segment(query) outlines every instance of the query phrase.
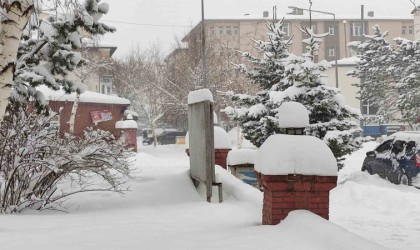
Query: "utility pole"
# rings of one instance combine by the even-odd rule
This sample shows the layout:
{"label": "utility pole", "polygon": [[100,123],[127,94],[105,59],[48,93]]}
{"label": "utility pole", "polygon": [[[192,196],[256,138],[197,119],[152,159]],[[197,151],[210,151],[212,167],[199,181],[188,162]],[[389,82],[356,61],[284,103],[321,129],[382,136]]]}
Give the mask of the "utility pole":
{"label": "utility pole", "polygon": [[309,28],[312,28],[312,8],[311,10],[312,6],[312,2],[313,1],[309,0],[309,5],[310,3],[309,8]]}
{"label": "utility pole", "polygon": [[204,14],[204,0],[201,0],[201,11],[202,15],[201,28],[201,42],[202,60],[202,74],[203,88],[207,88],[207,83],[206,68],[206,64],[205,45],[205,33]]}
{"label": "utility pole", "polygon": [[[362,33],[361,40],[361,44],[365,43],[364,42],[365,29],[364,24],[364,5],[361,5],[361,24],[362,30],[361,35]],[[360,109],[363,116],[363,107],[362,90],[364,82],[364,77],[361,77],[360,80]],[[360,126],[363,130],[363,119],[360,119]]]}

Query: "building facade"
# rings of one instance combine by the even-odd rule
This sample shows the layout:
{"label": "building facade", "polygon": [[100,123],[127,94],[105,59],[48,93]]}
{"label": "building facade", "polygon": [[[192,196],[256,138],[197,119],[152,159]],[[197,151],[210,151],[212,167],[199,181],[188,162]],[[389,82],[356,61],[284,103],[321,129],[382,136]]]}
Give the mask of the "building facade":
{"label": "building facade", "polygon": [[[300,15],[303,13],[295,12],[295,14],[285,16],[283,31],[291,38],[293,42],[289,52],[299,55],[305,52],[306,48],[302,41],[305,38],[299,28],[302,25],[309,27],[312,26],[317,34],[329,33],[329,35],[323,39],[319,49],[319,53],[314,60],[326,60],[332,62],[333,66],[326,74],[328,77],[328,84],[331,86],[338,86],[350,106],[359,109],[364,113],[372,114],[374,110],[360,106],[360,102],[357,98],[358,89],[351,84],[357,83],[359,79],[346,76],[347,72],[353,69],[355,63],[338,63],[337,72],[337,77],[334,61],[355,56],[356,52],[349,46],[352,42],[361,41],[363,34],[371,34],[375,25],[379,25],[382,31],[389,31],[388,41],[393,43],[393,38],[398,37],[414,40],[416,35],[420,33],[415,31],[414,18],[403,18],[375,17],[373,12],[368,12],[368,14],[364,19],[364,33],[362,23],[360,17],[337,17],[334,22],[333,16],[327,15],[317,16],[310,19],[306,16]],[[268,30],[266,24],[270,19],[266,12],[264,17],[257,17],[245,16],[240,18],[222,19],[208,19],[204,21],[205,35],[206,43],[218,47],[223,48],[224,51],[229,50],[233,53],[237,51],[249,52],[254,55],[258,55],[259,51],[255,47],[253,40],[265,40]],[[188,47],[193,46],[198,48],[201,41],[201,21],[182,40]],[[415,15],[420,23],[420,15]]]}

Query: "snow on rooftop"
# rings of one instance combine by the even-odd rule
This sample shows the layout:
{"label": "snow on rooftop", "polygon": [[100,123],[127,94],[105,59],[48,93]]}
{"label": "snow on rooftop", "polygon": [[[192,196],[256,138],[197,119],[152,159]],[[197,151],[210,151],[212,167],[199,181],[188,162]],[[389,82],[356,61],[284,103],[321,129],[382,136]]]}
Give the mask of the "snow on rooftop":
{"label": "snow on rooftop", "polygon": [[[113,104],[130,105],[130,101],[128,99],[122,98],[115,96],[107,95],[95,92],[90,91],[86,91],[80,95],[80,103],[96,103]],[[36,87],[36,89],[44,94],[46,101],[69,101],[74,102],[76,99],[76,93],[67,94],[61,89],[56,91],[51,89],[44,85]]]}
{"label": "snow on rooftop", "polygon": [[277,134],[269,137],[263,144],[257,152],[255,164],[255,169],[259,172],[266,175],[276,175],[299,174],[308,175],[331,176],[337,176],[337,163],[335,158],[329,147],[321,140],[312,136],[302,136]]}
{"label": "snow on rooftop", "polygon": [[197,90],[189,92],[188,97],[188,104],[192,104],[201,102],[206,101],[214,102],[213,99],[213,97],[211,91],[208,89],[200,89],[198,90]]}
{"label": "snow on rooftop", "polygon": [[301,103],[295,102],[284,102],[278,109],[278,113],[277,115],[279,119],[278,123],[280,128],[303,128],[309,126],[309,112]]}

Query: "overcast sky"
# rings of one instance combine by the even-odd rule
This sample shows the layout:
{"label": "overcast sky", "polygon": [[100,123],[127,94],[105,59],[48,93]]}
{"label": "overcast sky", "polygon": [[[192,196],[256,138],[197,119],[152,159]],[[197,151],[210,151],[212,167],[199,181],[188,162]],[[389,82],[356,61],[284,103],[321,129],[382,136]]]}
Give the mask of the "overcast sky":
{"label": "overcast sky", "polygon": [[[140,46],[140,48],[145,49],[154,43],[159,43],[165,53],[171,52],[171,46],[174,42],[176,37],[182,38],[187,32],[201,20],[201,0],[101,0],[110,4],[110,12],[102,18],[111,22],[106,22],[117,28],[117,33],[104,36],[103,41],[117,46],[118,48],[114,56],[121,57],[129,53],[130,48]],[[410,13],[414,6],[409,0],[313,0],[312,9],[336,13],[337,18],[350,15],[360,17],[360,5],[365,5],[365,12],[374,11],[376,17],[400,17],[411,18]],[[309,8],[309,0],[204,0],[206,18],[214,18],[240,16],[246,14],[262,16],[262,11],[270,11],[271,17],[273,5],[277,5],[279,18],[290,10],[286,7],[291,5],[305,8]],[[420,0],[415,1],[420,5]]]}

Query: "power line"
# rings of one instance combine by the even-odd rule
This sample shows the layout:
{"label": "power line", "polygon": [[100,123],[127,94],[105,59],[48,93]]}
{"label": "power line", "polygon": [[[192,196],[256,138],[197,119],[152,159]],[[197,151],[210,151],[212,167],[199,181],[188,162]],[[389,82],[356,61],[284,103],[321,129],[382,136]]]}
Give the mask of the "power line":
{"label": "power line", "polygon": [[121,21],[105,20],[101,20],[101,21],[113,23],[127,24],[131,25],[146,26],[164,27],[183,27],[183,28],[187,27],[191,28],[193,26],[189,25],[181,25],[163,24],[159,24],[143,23],[125,22]]}

